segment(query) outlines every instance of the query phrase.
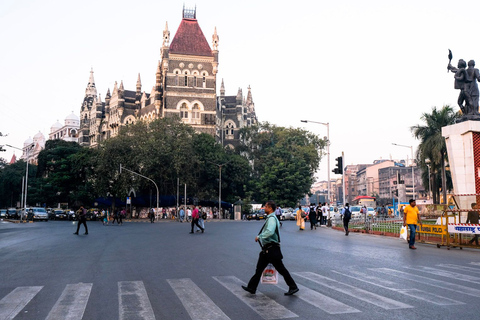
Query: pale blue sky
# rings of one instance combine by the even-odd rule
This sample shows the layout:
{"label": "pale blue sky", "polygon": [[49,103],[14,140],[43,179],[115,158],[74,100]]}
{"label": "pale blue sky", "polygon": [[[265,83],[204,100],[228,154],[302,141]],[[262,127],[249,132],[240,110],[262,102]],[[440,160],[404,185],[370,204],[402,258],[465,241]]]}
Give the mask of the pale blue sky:
{"label": "pale blue sky", "polygon": [[[453,89],[453,74],[446,71],[448,48],[452,49],[456,65],[458,58],[480,60],[480,44],[479,1],[314,1],[212,1],[186,2],[197,7],[197,19],[209,43],[215,26],[220,37],[218,85],[224,78],[227,95],[235,95],[240,86],[245,94],[250,84],[259,120],[283,126],[303,127],[322,136],[326,136],[326,128],[320,125],[300,123],[301,118],[330,123],[332,170],[335,158],[345,151],[346,163],[371,163],[374,159],[405,158],[410,155],[410,149],[392,146],[392,142],[407,145],[418,145],[408,127],[419,123],[421,114],[446,104],[456,105],[458,91]],[[58,119],[61,123],[73,110],[78,116],[92,66],[97,87],[103,98],[108,88],[112,89],[114,82],[123,80],[126,89],[134,90],[137,74],[141,74],[143,89],[149,93],[154,84],[156,67],[162,43],[162,32],[167,21],[172,39],[181,20],[183,1],[120,1],[2,0],[0,6],[0,131],[10,135],[0,139],[0,144],[9,144],[21,147],[26,139],[41,130],[47,137],[51,127]],[[320,165],[319,176],[323,179],[327,177],[326,158]],[[14,150],[9,148],[1,155],[9,161]]]}

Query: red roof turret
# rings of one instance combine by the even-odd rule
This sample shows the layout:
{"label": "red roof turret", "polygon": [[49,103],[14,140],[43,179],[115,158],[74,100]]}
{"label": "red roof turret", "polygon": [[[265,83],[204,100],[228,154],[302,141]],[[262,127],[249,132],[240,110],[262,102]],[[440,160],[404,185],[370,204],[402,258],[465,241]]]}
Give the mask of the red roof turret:
{"label": "red roof turret", "polygon": [[170,45],[169,53],[179,54],[183,54],[205,56],[213,56],[212,51],[196,19],[188,18],[183,18],[179,27]]}

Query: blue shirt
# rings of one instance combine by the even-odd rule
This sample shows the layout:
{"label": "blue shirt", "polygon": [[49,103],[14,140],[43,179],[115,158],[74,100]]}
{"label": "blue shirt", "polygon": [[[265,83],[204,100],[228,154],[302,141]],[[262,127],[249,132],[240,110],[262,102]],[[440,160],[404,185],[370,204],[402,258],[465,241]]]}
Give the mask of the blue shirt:
{"label": "blue shirt", "polygon": [[279,243],[279,238],[276,232],[276,231],[279,226],[279,222],[275,215],[275,213],[270,213],[267,217],[266,221],[261,233],[258,235],[258,239],[259,239],[262,245],[264,245],[270,243]]}

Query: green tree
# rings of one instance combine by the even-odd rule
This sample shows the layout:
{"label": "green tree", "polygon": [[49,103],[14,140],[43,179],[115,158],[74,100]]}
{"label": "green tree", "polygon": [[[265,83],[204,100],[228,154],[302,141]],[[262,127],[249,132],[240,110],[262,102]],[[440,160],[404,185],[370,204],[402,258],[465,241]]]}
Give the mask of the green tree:
{"label": "green tree", "polygon": [[242,129],[241,134],[243,146],[239,148],[240,153],[245,155],[252,165],[253,169],[249,187],[252,192],[252,199],[264,202],[268,200],[274,200],[282,206],[295,206],[298,200],[308,193],[314,181],[314,175],[321,159],[325,141],[312,133],[301,129],[279,127],[266,123]]}
{"label": "green tree", "polygon": [[[3,168],[0,171],[0,207],[16,207],[17,203],[20,203],[22,198],[22,182],[25,177],[26,161],[20,160],[12,164],[4,164]],[[29,164],[29,186],[34,179],[36,167]],[[30,198],[28,196],[27,200]]]}
{"label": "green tree", "polygon": [[90,157],[92,152],[90,149],[82,147],[77,142],[70,142],[58,140],[47,140],[44,150],[39,153],[38,159],[37,183],[31,195],[41,203],[45,203],[49,206],[53,206],[61,202],[68,202],[70,206],[90,205],[93,196],[91,184],[90,180],[91,176],[91,161]]}
{"label": "green tree", "polygon": [[442,127],[454,124],[459,115],[448,105],[439,110],[434,106],[431,113],[423,113],[420,119],[425,123],[422,125],[417,125],[410,127],[414,137],[420,140],[419,147],[417,151],[417,160],[423,172],[422,179],[426,190],[428,190],[429,182],[426,159],[430,162],[430,172],[432,179],[432,190],[434,203],[439,203],[440,195],[440,188],[442,189],[444,202],[446,201],[446,197],[447,189],[452,190],[452,184],[449,171],[447,175],[445,168],[445,164],[448,160],[445,140],[442,135]]}

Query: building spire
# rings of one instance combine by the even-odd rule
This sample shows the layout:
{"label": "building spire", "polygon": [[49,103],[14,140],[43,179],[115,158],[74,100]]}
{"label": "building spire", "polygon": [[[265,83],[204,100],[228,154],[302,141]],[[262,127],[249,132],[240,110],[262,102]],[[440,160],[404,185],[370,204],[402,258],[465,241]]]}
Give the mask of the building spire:
{"label": "building spire", "polygon": [[214,51],[218,51],[219,37],[217,34],[217,30],[215,26],[214,31],[214,33],[212,37],[212,46]]}
{"label": "building spire", "polygon": [[92,67],[90,72],[89,79],[86,89],[85,94],[87,96],[91,96],[93,97],[97,95],[97,91],[95,85],[94,77],[93,74],[94,72]]}
{"label": "building spire", "polygon": [[164,47],[169,46],[170,36],[170,31],[168,29],[168,22],[166,22],[165,30],[163,32],[163,45]]}
{"label": "building spire", "polygon": [[222,78],[221,86],[220,90],[220,94],[221,96],[225,96],[225,92],[224,79]]}
{"label": "building spire", "polygon": [[136,84],[136,95],[139,96],[141,95],[141,82],[140,73],[138,73],[138,76]]}
{"label": "building spire", "polygon": [[248,91],[247,95],[246,104],[249,105],[253,103],[252,95],[251,90],[250,84],[248,87]]}

